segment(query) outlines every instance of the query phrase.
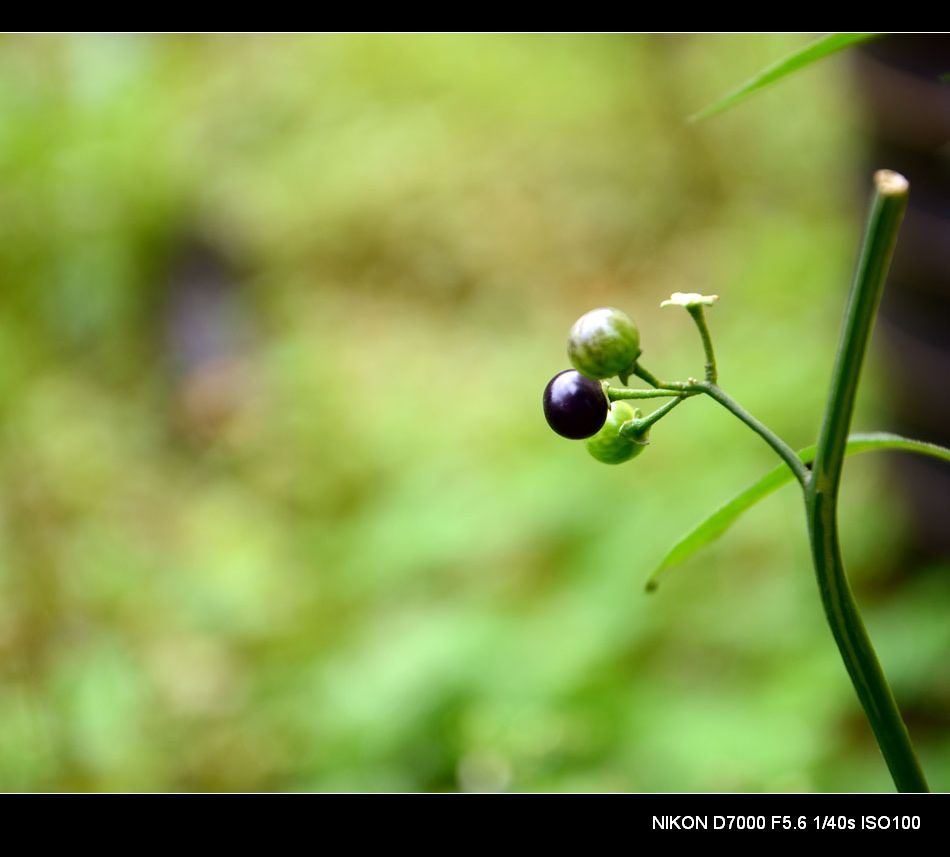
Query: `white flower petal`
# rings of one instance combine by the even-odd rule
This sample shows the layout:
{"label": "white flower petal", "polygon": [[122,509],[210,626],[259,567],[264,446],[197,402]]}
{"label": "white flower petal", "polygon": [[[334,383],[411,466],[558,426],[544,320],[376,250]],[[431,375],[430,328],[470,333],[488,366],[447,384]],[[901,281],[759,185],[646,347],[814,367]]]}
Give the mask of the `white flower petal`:
{"label": "white flower petal", "polygon": [[662,301],[660,307],[671,306],[679,306],[687,308],[697,306],[711,306],[719,299],[719,295],[703,295],[696,293],[686,293],[676,292],[671,295],[670,299]]}

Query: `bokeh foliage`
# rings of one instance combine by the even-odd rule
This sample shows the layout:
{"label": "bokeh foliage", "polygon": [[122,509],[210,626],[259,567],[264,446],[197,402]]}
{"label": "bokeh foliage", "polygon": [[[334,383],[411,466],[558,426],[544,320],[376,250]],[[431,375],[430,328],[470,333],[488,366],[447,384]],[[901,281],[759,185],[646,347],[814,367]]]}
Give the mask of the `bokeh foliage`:
{"label": "bokeh foliage", "polygon": [[[0,457],[0,789],[742,790],[887,789],[891,786],[824,623],[810,568],[800,501],[792,489],[771,500],[647,597],[644,578],[678,533],[774,464],[768,448],[710,401],[688,402],[653,431],[651,448],[631,465],[608,469],[547,430],[539,409],[543,384],[565,365],[564,340],[572,320],[595,305],[619,305],[640,322],[646,365],[666,377],[696,374],[702,356],[687,318],[657,305],[674,290],[722,294],[711,314],[723,386],[798,448],[814,440],[860,222],[861,135],[841,60],[808,71],[728,115],[691,127],[683,117],[802,40],[789,36],[10,36],[0,39]],[[950,783],[947,567],[906,567],[901,510],[880,463],[866,457],[847,465],[843,507],[845,550],[867,618],[935,788]],[[220,255],[231,279],[222,352],[209,364],[181,366],[168,299],[177,256],[196,235]],[[855,429],[882,427],[888,400],[870,372]]]}

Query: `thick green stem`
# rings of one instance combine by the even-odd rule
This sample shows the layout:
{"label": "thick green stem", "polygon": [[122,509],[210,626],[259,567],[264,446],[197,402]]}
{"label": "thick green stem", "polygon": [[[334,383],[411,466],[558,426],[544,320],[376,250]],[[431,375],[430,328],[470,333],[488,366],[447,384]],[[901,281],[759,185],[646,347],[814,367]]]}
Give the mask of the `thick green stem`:
{"label": "thick green stem", "polygon": [[836,495],[862,366],[898,232],[907,202],[908,184],[904,177],[889,171],[879,171],[875,176],[875,190],[864,238],[842,326],[829,395],[819,438],[814,466],[817,489]]}
{"label": "thick green stem", "polygon": [[875,176],[875,191],[864,239],[844,319],[830,389],[811,476],[805,487],[806,516],[818,585],[826,616],[848,673],[897,788],[901,791],[923,792],[929,789],[903,720],[864,625],[844,570],[838,535],[837,500],[846,445],[860,373],[908,195],[908,184],[904,177],[889,171],[879,171]]}
{"label": "thick green stem", "polygon": [[806,507],[815,571],[826,616],[843,661],[897,789],[902,792],[925,792],[929,789],[898,707],[868,635],[845,573],[839,543],[835,501],[822,492],[807,492]]}

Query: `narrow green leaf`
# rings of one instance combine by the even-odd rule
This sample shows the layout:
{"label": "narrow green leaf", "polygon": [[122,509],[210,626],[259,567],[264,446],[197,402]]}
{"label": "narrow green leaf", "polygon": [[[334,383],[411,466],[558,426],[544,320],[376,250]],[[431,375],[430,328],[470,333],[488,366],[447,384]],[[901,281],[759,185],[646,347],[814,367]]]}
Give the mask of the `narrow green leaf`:
{"label": "narrow green leaf", "polygon": [[821,37],[769,66],[734,90],[688,118],[690,122],[696,122],[721,112],[739,102],[755,92],[829,55],[852,45],[877,37],[882,34],[872,33],[832,33]]}
{"label": "narrow green leaf", "polygon": [[[782,463],[715,511],[677,541],[651,575],[646,585],[647,592],[657,589],[659,577],[669,568],[683,561],[694,553],[720,536],[748,509],[786,484],[794,480],[793,472]],[[852,434],[848,439],[845,452],[846,456],[877,450],[900,450],[927,455],[950,462],[950,449],[926,442],[908,439],[891,433]],[[812,445],[796,452],[800,459],[808,465],[813,461],[816,447]]]}

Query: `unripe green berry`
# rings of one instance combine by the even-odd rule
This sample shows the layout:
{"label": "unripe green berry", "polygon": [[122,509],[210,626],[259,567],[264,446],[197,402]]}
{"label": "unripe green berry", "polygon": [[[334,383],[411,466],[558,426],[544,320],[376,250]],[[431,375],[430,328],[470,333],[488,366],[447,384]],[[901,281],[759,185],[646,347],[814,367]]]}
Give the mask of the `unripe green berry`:
{"label": "unripe green berry", "polygon": [[646,448],[648,432],[644,432],[636,438],[623,437],[620,433],[620,429],[623,424],[638,417],[638,413],[625,401],[617,401],[612,403],[605,423],[598,433],[586,440],[587,450],[594,458],[606,464],[619,464],[634,458]]}
{"label": "unripe green berry", "polygon": [[618,309],[608,307],[591,310],[577,320],[570,331],[568,342],[568,355],[572,364],[579,372],[593,379],[604,379],[616,376],[624,378],[631,372],[640,354],[638,329],[631,319]]}

